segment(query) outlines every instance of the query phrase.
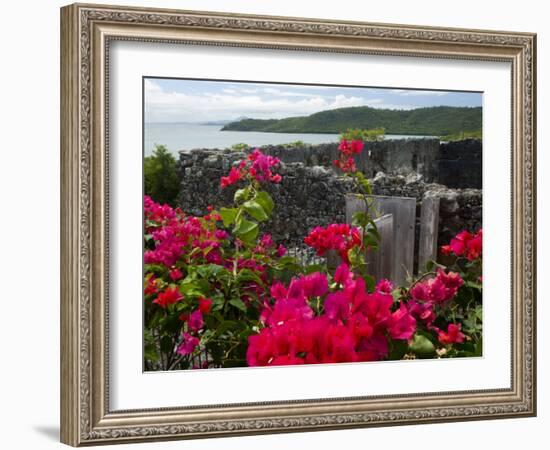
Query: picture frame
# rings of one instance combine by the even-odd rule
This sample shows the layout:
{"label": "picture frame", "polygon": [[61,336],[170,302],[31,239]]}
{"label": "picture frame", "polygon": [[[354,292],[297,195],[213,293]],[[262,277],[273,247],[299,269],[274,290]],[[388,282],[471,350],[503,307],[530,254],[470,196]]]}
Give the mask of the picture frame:
{"label": "picture frame", "polygon": [[[75,4],[61,8],[61,441],[72,446],[288,432],[536,416],[536,94],[536,35],[529,33],[441,28],[237,14]],[[195,406],[184,405],[150,408],[113,410],[110,404],[109,287],[113,280],[109,265],[110,251],[110,166],[109,139],[110,134],[109,83],[110,46],[117,41],[153,43],[164,45],[201,45],[331,54],[377,55],[426,59],[505,62],[511,66],[511,175],[510,235],[511,255],[510,280],[510,387],[503,388],[327,398],[295,399]]]}

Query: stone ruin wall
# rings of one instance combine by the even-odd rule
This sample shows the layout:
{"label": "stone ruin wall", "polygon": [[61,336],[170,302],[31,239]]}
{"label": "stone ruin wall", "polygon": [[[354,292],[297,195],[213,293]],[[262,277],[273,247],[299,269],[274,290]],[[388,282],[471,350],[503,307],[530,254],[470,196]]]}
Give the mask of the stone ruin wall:
{"label": "stone ruin wall", "polygon": [[[481,145],[479,141],[464,141],[446,144],[432,139],[406,139],[368,143],[361,159],[357,160],[358,167],[370,177],[375,195],[413,197],[417,199],[417,217],[420,217],[420,205],[424,195],[436,195],[440,197],[440,222],[438,236],[440,246],[462,229],[478,230],[482,222],[481,161]],[[283,177],[282,182],[267,187],[275,202],[276,208],[273,219],[264,227],[278,240],[291,247],[303,246],[303,239],[313,227],[345,221],[345,193],[354,192],[353,182],[339,175],[332,165],[332,161],[338,157],[337,144],[322,144],[297,148],[277,146],[262,147],[262,151],[280,158],[283,163],[279,171]],[[180,152],[179,169],[181,180],[180,205],[184,211],[197,215],[205,214],[208,205],[223,206],[231,205],[236,186],[220,189],[220,178],[228,173],[232,165],[246,157],[246,152],[212,149],[197,149],[186,152]],[[466,166],[476,166],[476,170],[460,170]]]}

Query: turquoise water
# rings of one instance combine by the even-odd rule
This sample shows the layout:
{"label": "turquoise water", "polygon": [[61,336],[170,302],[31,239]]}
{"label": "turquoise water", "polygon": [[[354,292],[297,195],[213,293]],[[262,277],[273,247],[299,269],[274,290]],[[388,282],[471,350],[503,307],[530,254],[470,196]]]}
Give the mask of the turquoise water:
{"label": "turquoise water", "polygon": [[[161,144],[166,146],[170,152],[176,155],[181,150],[188,150],[196,148],[226,148],[239,143],[244,143],[250,146],[272,145],[289,143],[299,141],[310,144],[338,142],[339,134],[282,133],[277,133],[233,131],[221,131],[222,125],[207,125],[183,123],[146,123],[144,127],[144,152],[146,157],[151,154],[155,144]],[[414,136],[400,136],[386,135],[386,138],[405,138]]]}

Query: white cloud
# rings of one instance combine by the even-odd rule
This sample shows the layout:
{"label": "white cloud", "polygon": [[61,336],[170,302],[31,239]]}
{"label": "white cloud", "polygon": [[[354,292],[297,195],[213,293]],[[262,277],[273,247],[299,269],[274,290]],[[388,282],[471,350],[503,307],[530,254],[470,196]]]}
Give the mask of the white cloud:
{"label": "white cloud", "polygon": [[331,95],[307,94],[267,87],[260,90],[255,89],[227,88],[215,93],[206,93],[202,94],[177,92],[165,90],[152,80],[145,80],[145,112],[146,122],[195,122],[232,119],[242,116],[257,118],[279,118],[293,116],[307,115],[324,110],[363,105],[381,108],[404,109],[412,109],[412,106],[385,104],[382,99],[369,99],[357,96],[348,96],[343,94]]}
{"label": "white cloud", "polygon": [[448,94],[448,92],[440,91],[417,90],[396,89],[392,89],[391,92],[402,96],[444,96]]}

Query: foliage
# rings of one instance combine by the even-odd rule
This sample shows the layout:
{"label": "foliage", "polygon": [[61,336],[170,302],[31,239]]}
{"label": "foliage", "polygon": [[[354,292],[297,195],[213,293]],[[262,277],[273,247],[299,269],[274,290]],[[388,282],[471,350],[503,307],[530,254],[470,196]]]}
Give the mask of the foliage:
{"label": "foliage", "polygon": [[258,119],[245,119],[225,125],[222,130],[275,132],[298,133],[341,133],[350,128],[369,129],[384,128],[386,134],[422,135],[443,136],[463,132],[470,132],[480,130],[482,122],[482,107],[454,107],[444,106],[420,108],[409,110],[399,110],[381,109],[364,106],[358,106],[323,111],[306,116],[262,120]]}
{"label": "foliage", "polygon": [[460,132],[443,136],[440,136],[440,140],[448,142],[449,141],[459,141],[469,139],[477,139],[482,140],[482,129],[471,131],[460,131]]}
{"label": "foliage", "polygon": [[[275,211],[275,204],[264,188],[266,183],[279,183],[282,176],[276,172],[281,161],[256,149],[220,180],[221,188],[238,183],[232,205],[216,209],[212,206],[204,217],[187,216],[183,212],[145,197],[144,274],[144,361],[146,370],[164,370],[265,365],[305,364],[423,358],[472,356],[481,354],[481,231],[474,235],[463,231],[441,250],[449,259],[448,267],[431,261],[423,275],[406,286],[395,286],[388,280],[373,280],[364,258],[367,251],[376,251],[379,237],[367,203],[365,211],[354,216],[352,224],[330,224],[312,229],[304,241],[320,255],[338,254],[341,262],[333,271],[325,265],[303,267],[267,234],[260,234],[260,223],[268,223]],[[342,140],[340,144],[341,157],[337,162],[360,188],[366,202],[371,190],[368,181],[348,161],[363,150],[363,142]]]}
{"label": "foliage", "polygon": [[229,148],[233,151],[238,152],[244,151],[250,148],[248,145],[249,144],[241,143],[236,143],[238,144],[234,144]]}
{"label": "foliage", "polygon": [[350,128],[341,134],[341,140],[348,140],[353,141],[360,140],[369,142],[376,141],[380,141],[384,139],[385,132],[384,128],[364,129],[352,129]]}
{"label": "foliage", "polygon": [[306,147],[306,143],[303,141],[299,140],[288,143],[283,144],[281,145],[285,148],[302,148]]}
{"label": "foliage", "polygon": [[162,145],[156,145],[152,155],[144,158],[144,186],[145,194],[155,199],[159,202],[175,206],[179,190],[179,180],[176,170],[176,161],[173,155]]}

